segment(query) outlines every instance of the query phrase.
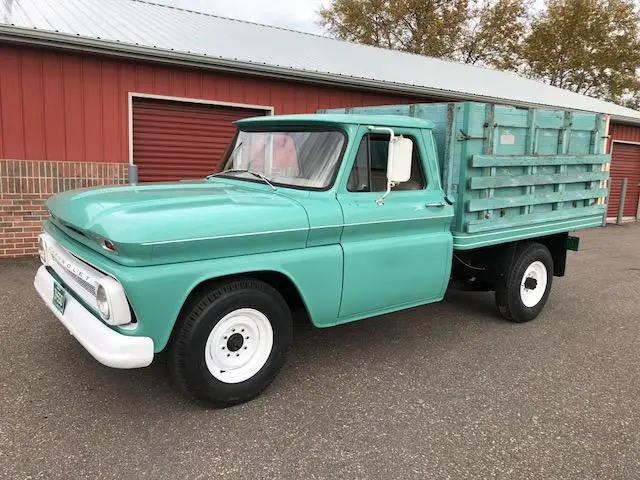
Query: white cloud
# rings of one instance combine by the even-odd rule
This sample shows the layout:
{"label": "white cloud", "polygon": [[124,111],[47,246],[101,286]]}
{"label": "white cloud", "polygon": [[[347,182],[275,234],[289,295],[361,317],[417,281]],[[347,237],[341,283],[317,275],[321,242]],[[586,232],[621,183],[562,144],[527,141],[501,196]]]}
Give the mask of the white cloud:
{"label": "white cloud", "polygon": [[319,17],[318,12],[321,6],[327,4],[329,0],[199,0],[156,0],[156,2],[177,7],[204,12],[227,17],[286,28],[312,33],[323,34],[322,28],[316,23]]}

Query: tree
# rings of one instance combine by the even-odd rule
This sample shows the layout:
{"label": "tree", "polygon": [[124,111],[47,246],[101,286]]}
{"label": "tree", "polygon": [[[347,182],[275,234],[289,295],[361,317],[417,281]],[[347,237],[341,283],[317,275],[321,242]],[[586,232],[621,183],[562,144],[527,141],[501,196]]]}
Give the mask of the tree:
{"label": "tree", "polygon": [[640,15],[632,0],[545,0],[543,7],[538,9],[539,0],[332,0],[329,6],[320,10],[320,23],[336,38],[441,58],[513,71],[559,87],[640,109]]}
{"label": "tree", "polygon": [[628,108],[634,109],[640,111],[640,78],[639,78],[636,85],[635,90],[632,87],[628,95],[624,95],[618,103]]}
{"label": "tree", "polygon": [[462,60],[466,63],[476,64],[480,63],[504,70],[516,70],[520,65],[524,38],[528,23],[528,10],[530,4],[521,0],[501,0],[493,2],[486,2],[476,5],[471,11],[471,27],[462,46]]}
{"label": "tree", "polygon": [[622,103],[625,98],[639,88],[638,71],[640,67],[640,34],[639,29],[640,17],[631,0],[548,0],[545,12],[533,20],[530,33],[525,40],[523,49],[524,73],[532,77],[540,79],[552,85],[579,93]]}
{"label": "tree", "polygon": [[425,55],[470,63],[486,64],[500,68],[512,68],[519,51],[524,30],[526,9],[524,0],[493,0],[489,1],[451,0],[333,0],[329,7],[320,9],[321,23],[335,37],[346,40]]}

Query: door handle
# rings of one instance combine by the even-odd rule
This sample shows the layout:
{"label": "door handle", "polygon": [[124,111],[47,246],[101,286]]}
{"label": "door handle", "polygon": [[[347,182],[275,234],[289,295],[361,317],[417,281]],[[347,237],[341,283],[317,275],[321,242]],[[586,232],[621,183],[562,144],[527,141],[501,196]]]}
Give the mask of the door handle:
{"label": "door handle", "polygon": [[445,203],[441,202],[435,202],[431,203],[426,203],[425,206],[426,207],[442,208],[445,207]]}

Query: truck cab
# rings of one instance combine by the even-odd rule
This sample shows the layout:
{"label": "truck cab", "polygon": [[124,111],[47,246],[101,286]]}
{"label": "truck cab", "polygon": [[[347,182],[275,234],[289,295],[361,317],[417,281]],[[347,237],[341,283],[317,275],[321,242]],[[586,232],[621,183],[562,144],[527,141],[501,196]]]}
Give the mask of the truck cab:
{"label": "truck cab", "polygon": [[[431,122],[400,116],[315,115],[311,116],[282,116],[275,122],[270,118],[261,118],[240,122],[238,133],[225,167],[263,170],[276,188],[289,188],[288,194],[303,206],[309,217],[309,231],[306,247],[340,245],[341,275],[342,287],[338,309],[328,324],[342,323],[404,307],[440,300],[447,286],[451,264],[452,236],[449,228],[453,215],[453,206],[446,199],[441,186]],[[405,161],[406,174],[395,182],[388,178],[389,162],[394,162],[394,150],[396,162]],[[312,185],[296,185],[291,178],[308,177],[313,169],[325,178]],[[325,320],[317,318],[316,325],[327,325]],[[260,179],[243,174],[256,184]],[[303,136],[308,147],[296,140]],[[281,172],[290,172],[293,164],[293,177]],[[336,145],[331,144],[330,138],[336,139]],[[312,153],[305,158],[306,148]]]}

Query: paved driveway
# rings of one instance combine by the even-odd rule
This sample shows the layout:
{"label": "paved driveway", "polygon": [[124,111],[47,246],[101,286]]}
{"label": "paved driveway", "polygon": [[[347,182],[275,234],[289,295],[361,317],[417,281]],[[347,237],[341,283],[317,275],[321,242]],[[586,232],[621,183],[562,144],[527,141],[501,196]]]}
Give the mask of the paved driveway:
{"label": "paved driveway", "polygon": [[37,266],[36,261],[0,262],[0,478],[275,478],[279,479],[346,478],[640,478],[640,224],[583,232],[580,253],[570,254],[568,276],[556,281],[546,310],[533,324],[517,325],[502,321],[495,313],[491,294],[451,293],[445,302],[324,331],[298,327],[294,348],[282,373],[265,393],[253,402],[226,410],[206,410],[183,399],[168,383],[161,362],[137,371],[114,371],[96,363],[40,303],[30,283]]}

